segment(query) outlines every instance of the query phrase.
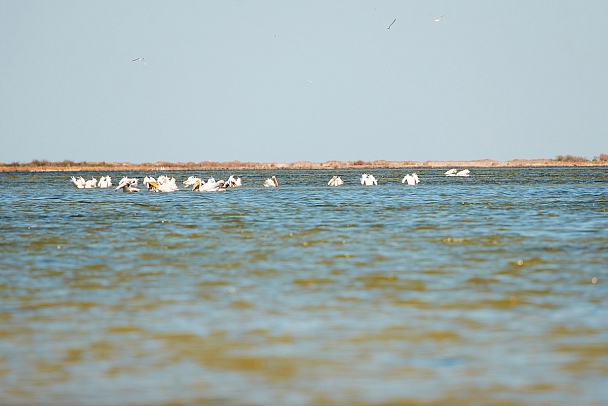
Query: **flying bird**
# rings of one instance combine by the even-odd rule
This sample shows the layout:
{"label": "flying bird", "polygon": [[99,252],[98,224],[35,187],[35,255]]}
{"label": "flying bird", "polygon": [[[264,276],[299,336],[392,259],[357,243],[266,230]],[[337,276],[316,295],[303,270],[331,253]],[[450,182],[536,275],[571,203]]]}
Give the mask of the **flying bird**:
{"label": "flying bird", "polygon": [[385,28],[390,29],[392,25],[396,22],[396,18]]}
{"label": "flying bird", "polygon": [[146,61],[144,57],[140,57],[132,60],[133,61],[143,61],[144,63],[145,68],[147,65]]}
{"label": "flying bird", "polygon": [[442,16],[437,17],[432,14],[431,15],[433,18],[435,22],[440,22],[441,18],[445,17],[445,15],[440,15]]}

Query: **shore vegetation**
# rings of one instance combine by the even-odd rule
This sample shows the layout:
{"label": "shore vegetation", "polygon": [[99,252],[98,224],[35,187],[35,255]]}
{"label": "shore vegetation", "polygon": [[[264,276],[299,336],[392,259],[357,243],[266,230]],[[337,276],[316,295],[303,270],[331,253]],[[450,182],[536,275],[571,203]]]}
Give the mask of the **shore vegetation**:
{"label": "shore vegetation", "polygon": [[318,162],[302,161],[287,163],[281,163],[277,162],[265,163],[235,161],[221,162],[212,161],[190,162],[173,162],[163,161],[152,163],[108,162],[104,161],[94,162],[65,160],[57,162],[52,162],[45,159],[35,159],[28,163],[15,162],[9,163],[0,163],[0,172],[37,172],[68,171],[72,172],[87,171],[156,171],[179,170],[249,170],[305,169],[394,168],[455,168],[470,167],[474,168],[487,167],[536,167],[559,166],[608,166],[608,154],[602,153],[592,159],[570,155],[559,155],[552,159],[516,159],[508,161],[497,161],[489,159],[461,161],[428,161],[424,162],[375,160],[371,161],[360,160],[350,161],[334,161]]}

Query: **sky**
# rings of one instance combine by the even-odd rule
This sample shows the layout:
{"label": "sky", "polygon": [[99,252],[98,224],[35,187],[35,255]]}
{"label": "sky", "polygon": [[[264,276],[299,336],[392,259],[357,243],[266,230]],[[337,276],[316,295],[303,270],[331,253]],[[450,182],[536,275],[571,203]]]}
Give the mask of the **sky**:
{"label": "sky", "polygon": [[225,0],[164,1],[104,0],[0,0],[0,163],[39,160],[89,162],[189,162],[218,161],[269,162],[383,160],[404,161],[555,158],[558,154],[592,158],[608,151],[608,25],[603,20],[608,14],[607,0],[412,1],[402,0],[263,1]]}

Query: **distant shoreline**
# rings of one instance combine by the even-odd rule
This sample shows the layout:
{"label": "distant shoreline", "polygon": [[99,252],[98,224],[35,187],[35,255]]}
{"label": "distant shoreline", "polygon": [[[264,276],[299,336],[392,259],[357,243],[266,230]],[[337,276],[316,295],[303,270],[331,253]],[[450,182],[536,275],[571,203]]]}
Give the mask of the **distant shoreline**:
{"label": "distant shoreline", "polygon": [[384,160],[368,161],[329,161],[320,163],[316,162],[302,161],[287,163],[272,162],[268,163],[242,162],[238,161],[222,162],[203,161],[198,163],[190,162],[179,162],[175,163],[167,162],[148,163],[90,162],[79,162],[67,161],[59,162],[37,161],[26,163],[0,164],[0,172],[67,172],[140,171],[202,170],[278,170],[287,169],[294,170],[325,169],[329,170],[344,169],[361,169],[440,168],[486,168],[561,167],[599,167],[608,166],[608,160],[579,160],[535,159],[518,159],[507,161],[498,161],[487,159],[481,160],[455,161],[428,161],[424,162],[406,161],[388,161]]}

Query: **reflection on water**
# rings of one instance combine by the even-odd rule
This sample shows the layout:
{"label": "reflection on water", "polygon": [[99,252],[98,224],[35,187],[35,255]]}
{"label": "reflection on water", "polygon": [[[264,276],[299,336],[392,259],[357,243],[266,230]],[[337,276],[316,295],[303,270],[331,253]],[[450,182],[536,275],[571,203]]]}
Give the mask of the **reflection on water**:
{"label": "reflection on water", "polygon": [[[70,186],[68,173],[0,174],[0,391],[3,404],[173,404],[428,404],[602,404],[608,401],[608,248],[608,172],[605,168],[475,169],[469,178],[446,178],[441,169],[419,169],[421,183],[415,187],[401,185],[404,170],[373,170],[380,186],[363,188],[358,182],[361,171],[276,171],[279,189],[261,187],[268,171],[238,172],[245,186],[219,193],[196,193],[186,189],[169,194],[115,192],[111,189],[79,190]],[[346,182],[340,189],[325,186],[334,173]],[[230,173],[212,172],[195,175],[227,178]],[[193,173],[171,172],[180,183]],[[141,179],[146,173],[128,173]]]}

